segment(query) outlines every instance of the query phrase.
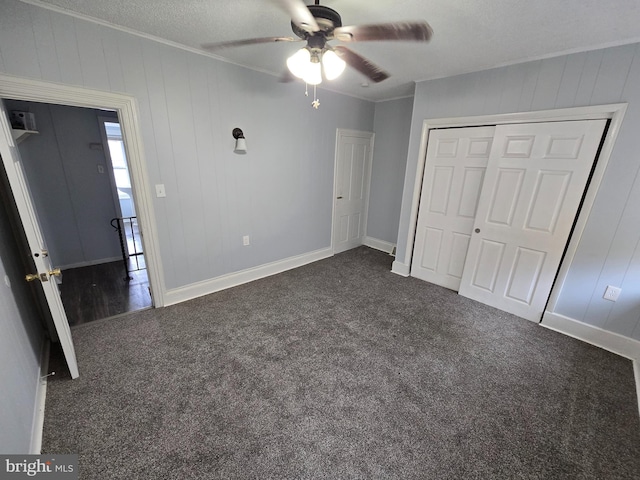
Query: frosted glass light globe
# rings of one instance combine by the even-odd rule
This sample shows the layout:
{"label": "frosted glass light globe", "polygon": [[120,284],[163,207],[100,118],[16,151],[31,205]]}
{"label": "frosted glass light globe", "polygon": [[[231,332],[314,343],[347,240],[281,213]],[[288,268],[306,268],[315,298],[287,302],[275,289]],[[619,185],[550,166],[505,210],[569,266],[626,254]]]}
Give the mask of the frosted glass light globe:
{"label": "frosted glass light globe", "polygon": [[333,80],[339,77],[343,72],[347,64],[332,50],[328,50],[323,53],[322,58],[322,63],[324,70],[324,74],[327,80]]}
{"label": "frosted glass light globe", "polygon": [[295,53],[290,57],[286,61],[287,66],[293,75],[299,78],[304,78],[305,74],[307,73],[308,67],[310,63],[311,55],[308,49],[302,48]]}
{"label": "frosted glass light globe", "polygon": [[320,62],[314,63],[310,62],[307,67],[307,71],[303,79],[307,84],[314,85],[319,85],[322,81],[322,71]]}

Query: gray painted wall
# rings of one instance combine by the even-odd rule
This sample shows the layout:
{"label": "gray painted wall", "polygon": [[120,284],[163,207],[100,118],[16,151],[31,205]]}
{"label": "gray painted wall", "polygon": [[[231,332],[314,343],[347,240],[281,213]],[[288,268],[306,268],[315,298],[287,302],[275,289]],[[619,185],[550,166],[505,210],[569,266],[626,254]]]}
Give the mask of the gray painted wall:
{"label": "gray painted wall", "polygon": [[[553,58],[442,79],[417,83],[399,232],[398,258],[404,258],[410,218],[411,203],[423,120],[428,119],[529,111],[624,102],[628,102],[628,109],[611,158],[556,308],[556,313],[629,337],[640,339],[640,210],[640,179],[638,175],[640,161],[640,43]],[[622,294],[616,303],[602,299],[607,284],[622,287]]]}
{"label": "gray painted wall", "polygon": [[[372,131],[375,105],[371,103],[319,89],[320,110],[313,109],[301,83],[281,84],[277,78],[14,0],[0,0],[0,73],[131,94],[138,99],[141,126],[150,184],[165,183],[167,198],[153,198],[159,233],[160,253],[167,287],[171,289],[331,246],[333,174],[336,128]],[[243,156],[233,154],[232,128],[244,129],[249,153]],[[242,247],[242,235],[251,235],[251,247]]]}
{"label": "gray painted wall", "polygon": [[[40,360],[44,337],[44,331],[35,306],[29,285],[24,281],[25,269],[21,260],[22,254],[12,232],[8,208],[15,208],[12,202],[7,201],[5,183],[0,179],[1,192],[0,199],[0,382],[2,389],[0,396],[0,453],[30,453],[31,438],[33,427],[37,390],[40,373]],[[4,176],[4,169],[0,163],[0,177]]]}
{"label": "gray painted wall", "polygon": [[[57,267],[65,268],[99,263],[121,258],[118,235],[109,223],[116,213],[104,151],[89,148],[91,143],[103,144],[97,116],[114,115],[108,112],[65,106],[5,100],[7,110],[27,111],[34,113],[39,134],[31,136],[18,145],[28,181],[53,264]],[[103,174],[98,173],[98,165],[105,167]]]}
{"label": "gray painted wall", "polygon": [[374,121],[375,143],[374,147],[367,231],[367,236],[395,244],[397,240],[403,189],[411,124],[411,116],[413,105],[413,97],[404,98],[376,103]]}

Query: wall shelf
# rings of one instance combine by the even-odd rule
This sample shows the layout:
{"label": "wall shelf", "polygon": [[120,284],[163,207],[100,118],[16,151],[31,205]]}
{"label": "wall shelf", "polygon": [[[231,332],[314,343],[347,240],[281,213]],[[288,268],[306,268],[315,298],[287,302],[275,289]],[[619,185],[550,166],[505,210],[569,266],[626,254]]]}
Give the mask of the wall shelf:
{"label": "wall shelf", "polygon": [[12,136],[17,145],[18,144],[20,143],[30,136],[34,134],[39,134],[39,132],[34,130],[30,130],[12,129]]}

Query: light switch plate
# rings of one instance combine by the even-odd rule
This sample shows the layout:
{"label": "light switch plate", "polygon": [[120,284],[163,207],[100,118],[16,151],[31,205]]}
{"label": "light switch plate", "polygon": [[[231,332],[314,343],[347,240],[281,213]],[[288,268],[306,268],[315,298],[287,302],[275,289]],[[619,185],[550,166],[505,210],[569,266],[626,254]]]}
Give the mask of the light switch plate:
{"label": "light switch plate", "polygon": [[156,195],[159,199],[160,198],[166,197],[165,187],[164,184],[156,184],[155,187],[156,191]]}

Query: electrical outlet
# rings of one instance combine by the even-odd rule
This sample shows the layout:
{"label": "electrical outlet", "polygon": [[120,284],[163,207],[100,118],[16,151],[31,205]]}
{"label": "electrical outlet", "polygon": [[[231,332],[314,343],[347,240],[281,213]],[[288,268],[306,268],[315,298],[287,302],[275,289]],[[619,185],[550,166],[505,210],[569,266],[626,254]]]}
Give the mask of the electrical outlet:
{"label": "electrical outlet", "polygon": [[156,192],[156,196],[157,198],[161,198],[166,197],[166,193],[164,184],[156,184],[155,187]]}
{"label": "electrical outlet", "polygon": [[250,244],[250,237],[248,235],[244,235],[246,236],[243,236],[243,245],[245,246],[249,246]]}
{"label": "electrical outlet", "polygon": [[97,166],[97,170],[99,174],[104,174],[105,170],[103,165],[99,164]]}
{"label": "electrical outlet", "polygon": [[621,288],[608,285],[603,296],[603,298],[607,300],[613,301],[615,302],[619,297],[621,293]]}

